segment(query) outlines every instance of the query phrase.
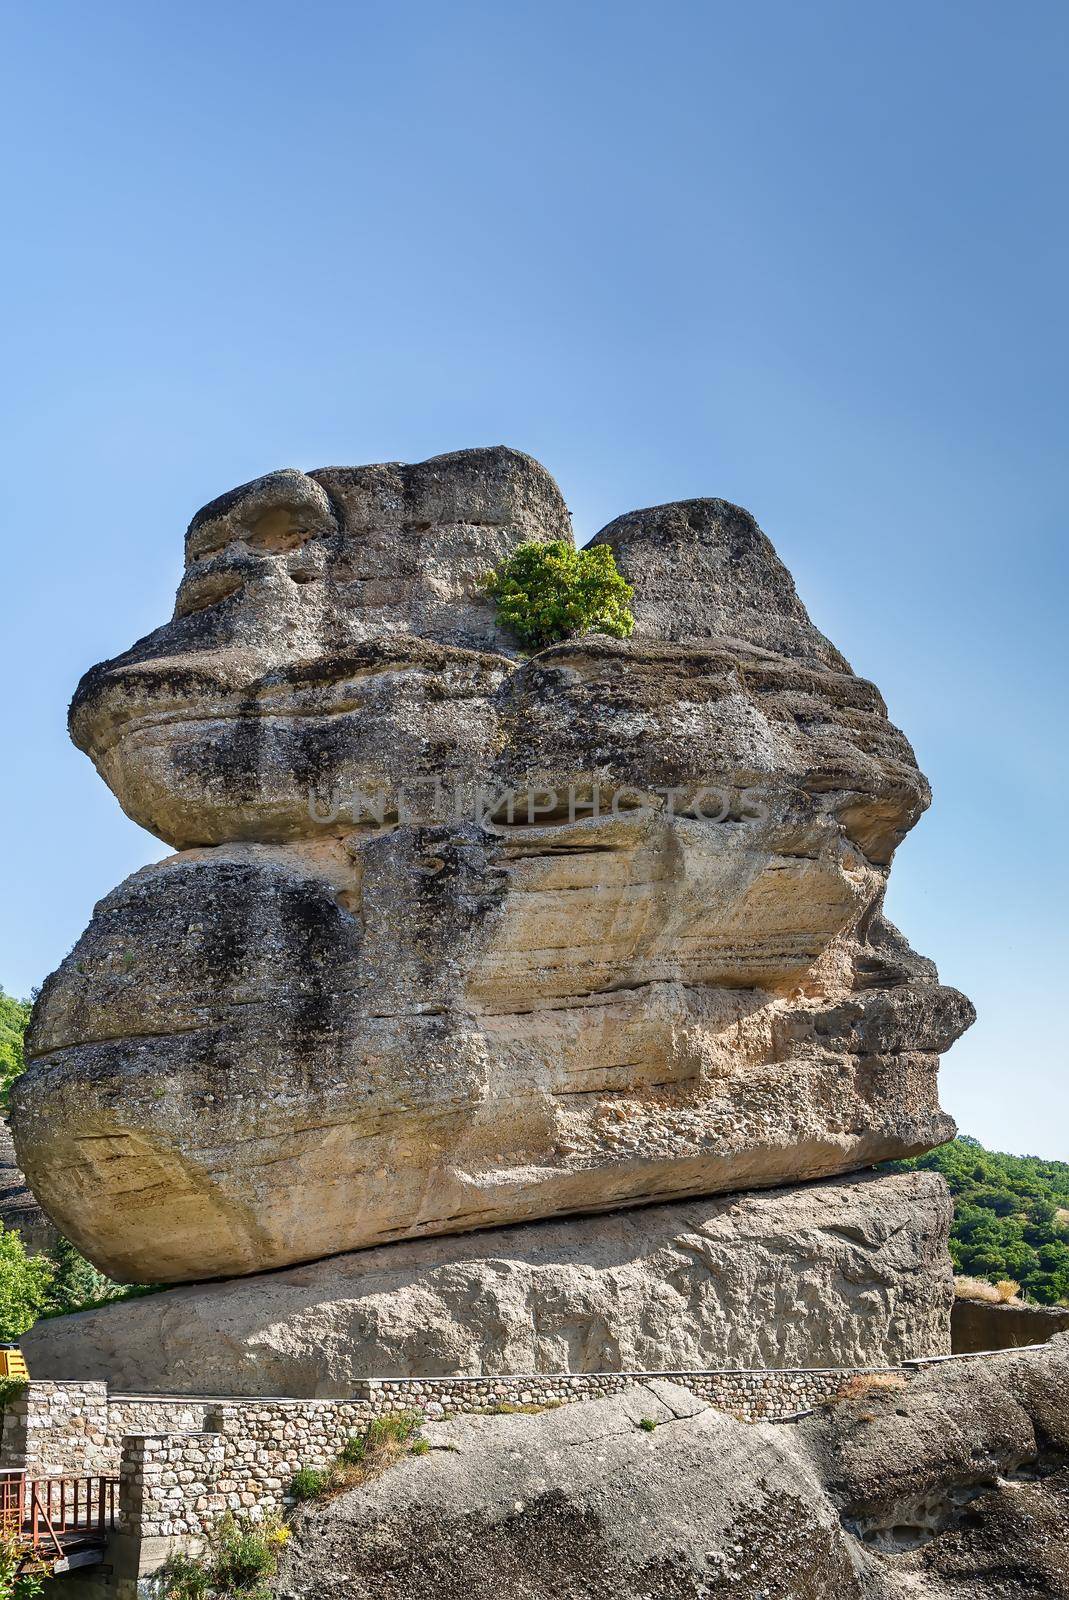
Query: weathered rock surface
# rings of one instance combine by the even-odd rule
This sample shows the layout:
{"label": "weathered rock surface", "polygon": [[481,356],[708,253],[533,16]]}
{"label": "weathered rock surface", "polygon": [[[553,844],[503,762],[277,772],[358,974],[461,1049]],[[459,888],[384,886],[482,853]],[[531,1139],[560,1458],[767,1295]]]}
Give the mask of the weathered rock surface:
{"label": "weathered rock surface", "polygon": [[[429,1592],[445,1600],[649,1600],[714,1594],[790,1596],[794,1600],[858,1597],[863,1593],[838,1517],[797,1452],[791,1431],[742,1425],[669,1383],[653,1379],[609,1401],[577,1404],[537,1417],[478,1417],[425,1428],[430,1453],[406,1459],[373,1483],[303,1516],[284,1558],[278,1593],[302,1599],[338,1593],[381,1600],[410,1600]],[[763,1587],[774,1571],[778,1588]]]}
{"label": "weathered rock surface", "polygon": [[253,1272],[391,1241],[831,1175],[935,1145],[954,1131],[935,1094],[938,1057],[973,1014],[881,915],[892,850],[928,803],[928,786],[874,686],[856,677],[809,620],[786,571],[748,515],[717,500],[639,512],[604,531],[638,587],[635,640],[580,639],[522,661],[499,634],[477,583],[520,539],[567,537],[568,516],[550,477],[526,456],[491,449],[420,464],[273,474],[211,504],[192,521],[175,619],[84,679],[72,703],[71,730],[130,814],[180,850],[114,890],[38,1002],[12,1119],[19,1156],[36,1193],[65,1233],[112,1277],[176,1281]]}
{"label": "weathered rock surface", "polygon": [[1069,1338],[1038,1350],[928,1369],[902,1391],[870,1394],[826,1409],[795,1427],[742,1424],[667,1383],[651,1380],[614,1399],[580,1404],[539,1416],[467,1417],[425,1427],[430,1453],[409,1457],[376,1480],[301,1515],[277,1585],[284,1600],[344,1593],[356,1600],[410,1600],[431,1592],[442,1600],[672,1600],[732,1595],[733,1600],[979,1600],[1065,1600],[1069,1585]]}
{"label": "weathered rock surface", "polygon": [[22,1341],[35,1377],[108,1378],[113,1387],[137,1391],[318,1396],[351,1394],[354,1380],[372,1377],[744,1367],[865,1366],[948,1352],[952,1278],[946,1244],[951,1205],[941,1176],[919,1173],[857,1176],[798,1188],[640,1208],[603,1216],[537,1224],[368,1250],[264,1275],[184,1288],[38,1324]]}

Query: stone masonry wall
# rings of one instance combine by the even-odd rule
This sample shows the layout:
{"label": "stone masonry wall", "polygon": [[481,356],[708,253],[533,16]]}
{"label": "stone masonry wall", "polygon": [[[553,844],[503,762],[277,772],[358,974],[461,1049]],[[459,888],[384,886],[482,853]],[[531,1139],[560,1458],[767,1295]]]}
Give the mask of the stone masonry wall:
{"label": "stone masonry wall", "polygon": [[908,1378],[925,1365],[966,1357],[939,1357],[889,1368],[529,1375],[498,1377],[370,1380],[359,1385],[360,1392],[345,1400],[226,1399],[109,1395],[105,1383],[31,1382],[24,1395],[10,1402],[5,1418],[0,1465],[26,1469],[32,1476],[119,1474],[121,1523],[126,1531],[144,1536],[196,1536],[226,1509],[265,1515],[288,1504],[290,1481],[299,1467],[323,1468],[336,1457],[351,1434],[364,1428],[372,1418],[408,1410],[431,1420],[515,1405],[552,1405],[604,1397],[655,1375],[679,1383],[703,1399],[746,1420],[786,1420],[834,1396],[850,1378],[895,1370]]}
{"label": "stone masonry wall", "polygon": [[225,1471],[225,1442],[219,1433],[190,1431],[171,1435],[133,1435],[125,1438],[121,1464],[119,1501],[121,1529],[144,1538],[198,1535],[229,1507],[221,1486]]}
{"label": "stone masonry wall", "polygon": [[30,1476],[117,1475],[125,1435],[140,1433],[170,1434],[205,1428],[205,1415],[212,1402],[178,1397],[133,1397],[110,1395],[106,1382],[30,1382],[23,1394],[10,1399],[4,1412],[0,1466],[25,1468]]}
{"label": "stone masonry wall", "polygon": [[[750,1420],[774,1420],[820,1402],[835,1392],[856,1369],[793,1370],[533,1375],[486,1378],[366,1380],[347,1400],[221,1399],[110,1394],[105,1382],[32,1382],[23,1395],[10,1400],[5,1414],[0,1466],[25,1468],[32,1476],[118,1474],[124,1438],[132,1435],[161,1436],[223,1430],[237,1452],[244,1432],[257,1445],[300,1442],[303,1462],[313,1465],[336,1454],[347,1435],[376,1415],[411,1409],[434,1419],[506,1404],[561,1404],[620,1392],[641,1377],[657,1375],[679,1383],[706,1400]],[[293,1451],[280,1451],[285,1461]]]}

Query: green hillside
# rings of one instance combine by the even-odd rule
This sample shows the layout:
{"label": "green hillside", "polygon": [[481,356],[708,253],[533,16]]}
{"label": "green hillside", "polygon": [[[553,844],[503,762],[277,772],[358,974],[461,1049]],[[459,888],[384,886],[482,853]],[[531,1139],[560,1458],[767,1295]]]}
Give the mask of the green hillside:
{"label": "green hillside", "polygon": [[30,1014],[30,1002],[13,998],[0,987],[0,1110],[6,1106],[7,1091],[12,1081],[24,1069],[23,1038]]}
{"label": "green hillside", "polygon": [[950,1249],[957,1271],[980,1279],[1016,1279],[1026,1297],[1046,1305],[1069,1300],[1069,1163],[1028,1156],[1020,1157],[987,1150],[975,1139],[964,1136],[925,1155],[890,1165],[897,1170],[935,1170],[945,1175],[956,1207]]}

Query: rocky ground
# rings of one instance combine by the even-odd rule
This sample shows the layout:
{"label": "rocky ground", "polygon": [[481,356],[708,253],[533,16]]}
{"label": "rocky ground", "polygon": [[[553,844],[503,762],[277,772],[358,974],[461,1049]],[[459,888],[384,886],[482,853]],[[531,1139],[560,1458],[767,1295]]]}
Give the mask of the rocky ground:
{"label": "rocky ground", "polygon": [[277,1584],[282,1600],[315,1600],[334,1594],[370,1600],[699,1600],[721,1595],[743,1600],[1065,1600],[1069,1587],[1069,1336],[1058,1336],[1048,1347],[928,1369],[903,1389],[875,1389],[827,1407],[794,1425],[744,1424],[660,1380],[646,1382],[615,1398],[532,1416],[468,1417],[425,1427],[429,1453],[408,1457],[375,1480],[301,1514]]}

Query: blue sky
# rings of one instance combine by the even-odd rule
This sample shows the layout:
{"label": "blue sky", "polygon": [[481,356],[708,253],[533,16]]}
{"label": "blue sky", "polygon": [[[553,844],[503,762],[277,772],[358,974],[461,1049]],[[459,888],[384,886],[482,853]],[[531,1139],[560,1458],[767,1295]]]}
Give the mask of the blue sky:
{"label": "blue sky", "polygon": [[816,621],[883,692],[933,782],[936,804],[898,853],[888,905],[903,929],[978,1006],[981,1020],[944,1062],[943,1099],[965,1130],[1003,1148],[1069,1158],[1069,1093],[1062,1003],[1066,966],[1065,734],[1067,219],[1064,197],[1069,13],[1063,5],[927,4],[445,4],[55,4],[5,6],[4,415],[6,781],[0,788],[5,846],[0,982],[24,993],[68,951],[103,892],[164,848],[129,822],[64,731],[65,705],[81,672],[169,616],[186,520],[209,497],[271,468],[420,458],[461,446],[505,442],[537,455],[560,481],[581,538],[626,509],[706,493],[739,501],[755,513],[790,567]]}

